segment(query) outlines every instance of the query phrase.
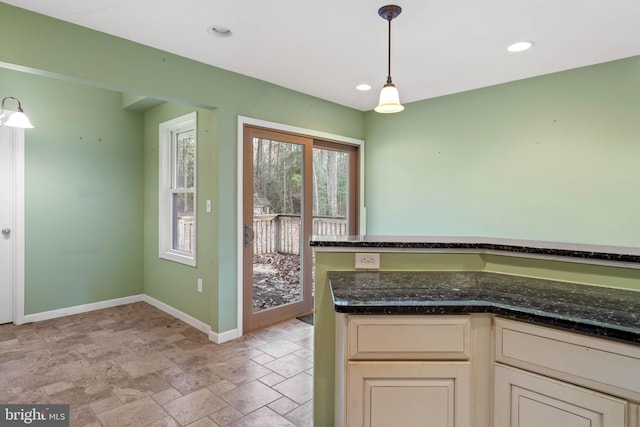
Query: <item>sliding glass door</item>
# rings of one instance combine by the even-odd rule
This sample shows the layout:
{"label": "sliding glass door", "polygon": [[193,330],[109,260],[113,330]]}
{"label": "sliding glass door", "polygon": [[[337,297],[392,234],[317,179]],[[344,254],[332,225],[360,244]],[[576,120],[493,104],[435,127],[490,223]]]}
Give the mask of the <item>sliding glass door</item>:
{"label": "sliding glass door", "polygon": [[316,140],[308,137],[247,126],[244,128],[243,167],[244,172],[243,181],[243,331],[248,332],[293,317],[310,313],[313,306],[312,256],[308,242],[312,234],[355,234],[357,227],[357,147]]}

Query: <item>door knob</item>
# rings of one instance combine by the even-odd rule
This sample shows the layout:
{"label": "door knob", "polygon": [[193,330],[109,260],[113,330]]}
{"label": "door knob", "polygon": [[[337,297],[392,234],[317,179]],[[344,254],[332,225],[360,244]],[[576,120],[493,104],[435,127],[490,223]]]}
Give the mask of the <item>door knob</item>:
{"label": "door knob", "polygon": [[10,235],[11,231],[11,229],[7,228],[5,228],[1,230],[2,235],[6,236]]}

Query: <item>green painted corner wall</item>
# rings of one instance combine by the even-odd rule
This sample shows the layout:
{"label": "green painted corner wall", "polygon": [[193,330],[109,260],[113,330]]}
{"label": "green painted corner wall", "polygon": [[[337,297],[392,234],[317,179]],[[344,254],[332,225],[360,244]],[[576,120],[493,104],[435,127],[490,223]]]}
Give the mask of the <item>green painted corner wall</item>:
{"label": "green painted corner wall", "polygon": [[[162,276],[172,283],[180,282],[195,288],[193,270],[185,271],[180,265],[166,266],[147,260],[144,264],[145,288],[168,304],[178,306],[186,313],[200,320],[208,318],[214,332],[226,332],[236,328],[237,312],[237,247],[236,222],[237,131],[238,115],[364,140],[364,113],[255,79],[190,60],[168,53],[11,6],[0,2],[0,38],[13,41],[0,51],[0,67],[70,82],[75,82],[150,98],[215,110],[213,142],[209,167],[212,174],[206,174],[204,186],[212,185],[210,192],[214,209],[208,231],[213,241],[210,255],[213,259],[198,260],[200,270],[206,262],[212,265],[196,274],[213,274],[211,281],[204,277],[206,292],[196,298],[176,293],[154,279]],[[35,121],[38,104],[48,103],[46,93],[34,93],[24,105]],[[146,207],[151,208],[154,197],[147,184],[139,188]],[[143,247],[152,251],[153,234],[148,234]],[[148,162],[139,158],[139,174]],[[39,220],[46,221],[45,212],[38,212]],[[143,227],[153,233],[153,223]],[[143,230],[141,219],[137,226]],[[210,309],[202,298],[211,304]]]}
{"label": "green painted corner wall", "polygon": [[367,232],[382,235],[430,235],[483,236],[639,247],[640,243],[640,198],[636,196],[640,173],[637,162],[640,157],[640,56],[408,104],[403,113],[389,116],[366,112],[365,124],[367,140],[366,175]]}
{"label": "green painted corner wall", "polygon": [[25,315],[139,294],[143,292],[142,247],[142,227],[143,210],[142,197],[143,123],[141,114],[123,110],[120,93],[0,68],[0,94],[18,96],[36,128],[25,130]]}
{"label": "green painted corner wall", "polygon": [[[146,294],[192,316],[217,330],[217,317],[212,315],[218,302],[217,287],[217,233],[216,212],[206,213],[204,204],[207,199],[216,200],[217,179],[216,160],[217,137],[216,114],[214,110],[173,103],[166,103],[145,112],[144,117],[145,140],[144,153],[144,270],[145,284],[144,289]],[[158,220],[159,134],[159,125],[164,122],[189,113],[197,112],[197,203],[196,218],[197,266],[193,267],[159,258],[158,240],[159,228]],[[203,293],[197,293],[197,281],[199,277],[203,282]]]}

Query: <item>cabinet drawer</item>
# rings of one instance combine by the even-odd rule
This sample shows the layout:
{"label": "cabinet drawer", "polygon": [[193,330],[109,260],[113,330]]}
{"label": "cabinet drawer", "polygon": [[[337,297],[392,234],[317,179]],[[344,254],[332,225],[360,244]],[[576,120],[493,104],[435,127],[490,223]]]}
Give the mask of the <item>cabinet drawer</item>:
{"label": "cabinet drawer", "polygon": [[360,316],[349,316],[348,331],[348,359],[355,360],[463,360],[469,359],[470,349],[470,316]]}
{"label": "cabinet drawer", "polygon": [[497,318],[495,325],[496,334],[495,345],[495,360],[510,365],[515,366],[608,393],[621,396],[638,401],[640,397],[640,346],[629,345],[610,340],[572,333],[541,326],[505,320]]}

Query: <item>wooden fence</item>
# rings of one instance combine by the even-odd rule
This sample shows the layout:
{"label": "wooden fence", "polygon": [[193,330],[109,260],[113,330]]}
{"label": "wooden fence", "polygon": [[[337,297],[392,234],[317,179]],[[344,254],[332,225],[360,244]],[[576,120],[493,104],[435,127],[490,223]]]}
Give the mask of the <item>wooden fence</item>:
{"label": "wooden fence", "polygon": [[[254,216],[253,221],[253,229],[255,234],[254,245],[254,255],[272,253],[300,254],[300,242],[301,220],[299,215],[277,215],[266,215]],[[347,234],[347,222],[345,217],[313,217],[312,234],[317,235],[343,235]]]}
{"label": "wooden fence", "polygon": [[195,253],[195,237],[194,216],[183,216],[178,218],[176,234],[177,240],[177,248],[175,249],[183,250],[190,253]]}

